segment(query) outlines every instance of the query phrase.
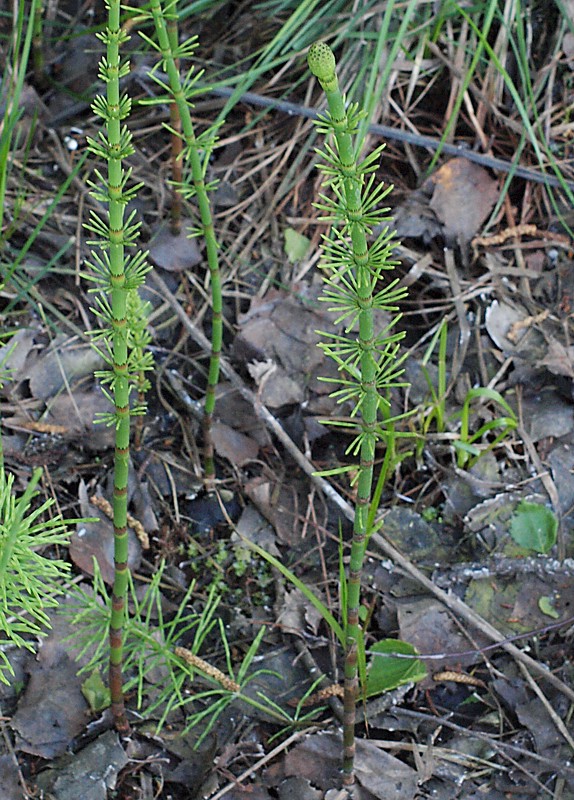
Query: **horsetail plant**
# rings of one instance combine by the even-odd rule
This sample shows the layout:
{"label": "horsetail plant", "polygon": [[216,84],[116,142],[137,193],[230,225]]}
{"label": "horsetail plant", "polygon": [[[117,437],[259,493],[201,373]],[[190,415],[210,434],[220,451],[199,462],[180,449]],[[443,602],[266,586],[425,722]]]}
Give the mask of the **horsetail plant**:
{"label": "horsetail plant", "polygon": [[128,311],[128,295],[143,284],[147,270],[146,254],[139,251],[129,256],[126,249],[135,245],[140,224],[134,220],[135,211],[125,218],[125,206],[137,193],[139,186],[127,187],[132,169],[124,167],[124,162],[134,151],[131,134],[123,121],[130,113],[131,99],[120,91],[120,79],[129,73],[129,62],[120,58],[120,48],[130,38],[120,25],[121,0],[108,0],[108,20],[106,29],[97,35],[107,48],[99,64],[99,76],[106,86],[106,94],[97,96],[92,106],[93,112],[103,120],[104,128],[97,139],[87,139],[90,152],[107,163],[107,176],[95,169],[95,181],[90,183],[92,196],[108,206],[104,217],[93,211],[86,227],[98,238],[88,244],[97,246],[98,252],[92,251],[92,270],[88,276],[95,284],[93,291],[98,292],[95,312],[105,324],[93,338],[108,367],[99,373],[103,390],[115,408],[101,420],[115,428],[113,511],[114,541],[114,578],[109,626],[110,655],[109,666],[109,684],[112,712],[116,730],[127,733],[129,726],[125,710],[123,687],[123,634],[129,573],[128,562],[127,499],[130,440],[130,416],[142,412],[141,407],[130,408],[130,395],[134,386],[139,384],[142,372],[152,368],[152,354],[130,346]]}
{"label": "horsetail plant", "polygon": [[[388,222],[387,209],[379,207],[391,190],[378,182],[376,172],[383,144],[362,160],[358,160],[362,144],[355,135],[362,115],[356,103],[348,107],[338,85],[335,57],[327,44],[317,41],[308,52],[308,66],[326,94],[328,109],[316,122],[319,133],[335,137],[317,152],[324,163],[318,166],[326,177],[324,187],[330,190],[330,195],[322,194],[316,206],[332,225],[329,236],[324,236],[322,247],[325,290],[321,299],[332,304],[330,309],[339,313],[338,322],[346,321],[343,335],[321,333],[325,340],[319,346],[337,363],[341,376],[336,382],[341,386],[332,394],[341,402],[352,401],[352,418],[347,421],[335,421],[331,424],[359,430],[346,452],[360,457],[356,478],[356,506],[349,569],[343,590],[346,601],[344,687],[343,760],[344,784],[354,783],[355,721],[360,659],[364,659],[363,642],[359,619],[362,568],[369,535],[373,531],[371,510],[375,451],[378,442],[389,442],[395,435],[387,397],[390,387],[397,386],[401,372],[398,348],[404,332],[393,331],[400,319],[396,304],[406,295],[395,280],[383,285],[384,273],[395,266],[392,255],[394,233],[385,226],[371,244],[368,240],[374,228]],[[383,310],[395,314],[390,323],[380,332],[375,331],[375,310]],[[357,469],[354,465],[320,473],[327,476]]]}
{"label": "horsetail plant", "polygon": [[[212,424],[219,374],[220,356],[222,341],[222,297],[218,250],[208,192],[214,188],[215,183],[206,184],[205,177],[209,159],[215,143],[217,126],[209,128],[197,137],[191,116],[192,98],[200,91],[196,85],[203,73],[191,65],[182,81],[178,62],[191,58],[197,46],[197,37],[192,37],[176,47],[173,32],[174,1],[170,2],[163,9],[160,0],[151,0],[148,14],[152,17],[155,27],[157,43],[140,31],[140,36],[162,57],[149,75],[165,94],[142,102],[149,104],[175,103],[183,132],[166,124],[172,136],[182,136],[184,145],[181,155],[188,171],[181,183],[176,187],[186,199],[196,198],[199,207],[200,225],[188,231],[191,237],[202,236],[205,241],[211,289],[211,310],[212,314],[211,351],[207,383],[205,394],[203,431],[205,484],[209,491],[213,488],[215,477],[214,454],[212,436]],[[167,82],[157,73],[161,67],[167,76]],[[168,22],[172,25],[171,36]],[[172,121],[177,116],[172,112]]]}
{"label": "horsetail plant", "polygon": [[[173,98],[170,105],[171,149],[172,189],[170,216],[170,230],[173,236],[181,236],[182,228],[182,196],[176,187],[183,183],[183,168],[181,154],[183,145],[181,116],[177,104]],[[179,29],[177,7],[177,0],[173,0],[169,10],[165,14],[167,31],[173,53],[177,50],[179,41]],[[180,61],[176,57],[175,64],[179,73]]]}
{"label": "horsetail plant", "polygon": [[[150,382],[146,375],[149,362],[149,348],[152,343],[152,338],[147,324],[152,308],[150,301],[143,301],[137,289],[128,290],[126,313],[128,340],[128,346],[132,354],[135,370],[134,381],[137,394],[137,408],[142,411],[145,407],[145,397],[151,386]],[[135,450],[140,450],[142,445],[144,416],[138,413],[135,420],[134,443]]]}

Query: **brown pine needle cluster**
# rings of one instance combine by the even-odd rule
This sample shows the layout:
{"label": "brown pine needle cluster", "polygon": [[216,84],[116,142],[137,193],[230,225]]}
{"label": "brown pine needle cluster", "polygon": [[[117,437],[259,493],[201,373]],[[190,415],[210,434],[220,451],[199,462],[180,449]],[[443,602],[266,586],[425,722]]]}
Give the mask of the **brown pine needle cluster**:
{"label": "brown pine needle cluster", "polygon": [[187,649],[183,647],[175,647],[175,654],[191,666],[199,670],[209,677],[215,680],[225,689],[231,692],[240,693],[240,688],[239,684],[230,678],[221,671],[204,660],[197,656]]}

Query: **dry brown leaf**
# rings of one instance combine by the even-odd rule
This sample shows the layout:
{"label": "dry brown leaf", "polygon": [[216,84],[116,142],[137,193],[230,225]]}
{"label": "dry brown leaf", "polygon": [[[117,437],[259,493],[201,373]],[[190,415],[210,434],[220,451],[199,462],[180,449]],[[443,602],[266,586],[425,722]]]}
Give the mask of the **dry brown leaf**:
{"label": "dry brown leaf", "polygon": [[537,362],[537,366],[542,367],[546,367],[552,374],[559,375],[563,375],[574,379],[574,346],[567,347],[552,337],[548,337],[548,351],[544,358]]}
{"label": "dry brown leaf", "polygon": [[236,466],[242,467],[248,463],[253,461],[257,458],[259,450],[259,446],[255,440],[222,422],[215,420],[212,424],[211,434],[215,450],[218,455],[226,459]]}
{"label": "dry brown leaf", "polygon": [[75,631],[64,613],[51,616],[52,629],[39,648],[37,660],[31,668],[30,680],[19,700],[16,714],[12,717],[11,726],[17,733],[17,749],[46,758],[53,758],[66,752],[72,740],[85,729],[87,704],[81,692],[81,681],[77,674],[80,666],[73,656],[72,646],[64,639]]}
{"label": "dry brown leaf", "polygon": [[[97,560],[103,579],[109,585],[113,584],[114,576],[113,558],[114,546],[113,527],[111,522],[89,502],[87,488],[82,480],[79,489],[80,508],[82,517],[95,517],[100,519],[96,522],[80,523],[70,538],[69,552],[73,562],[83,571],[89,575],[93,575],[93,559]],[[131,528],[128,532],[128,566],[132,572],[138,568],[141,560],[141,545]]]}
{"label": "dry brown leaf", "polygon": [[430,205],[439,220],[444,224],[445,236],[465,244],[474,237],[494,206],[499,194],[498,184],[485,169],[463,158],[454,158],[439,168],[430,179],[435,186]]}
{"label": "dry brown leaf", "polygon": [[102,357],[89,345],[79,344],[74,341],[67,340],[63,337],[59,337],[37,358],[33,357],[27,361],[20,377],[29,379],[30,390],[34,398],[45,400],[53,397],[79,379],[92,375],[96,369],[100,369],[104,363]]}
{"label": "dry brown leaf", "polygon": [[260,512],[274,526],[279,543],[295,546],[302,537],[301,509],[305,507],[306,497],[303,486],[292,475],[292,480],[288,483],[279,483],[260,477],[253,478],[245,485],[245,492]]}

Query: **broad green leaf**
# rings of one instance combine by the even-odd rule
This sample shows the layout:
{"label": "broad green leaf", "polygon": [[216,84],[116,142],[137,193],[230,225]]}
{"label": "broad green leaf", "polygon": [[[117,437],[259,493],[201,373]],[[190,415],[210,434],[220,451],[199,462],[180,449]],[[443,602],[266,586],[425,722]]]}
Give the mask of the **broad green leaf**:
{"label": "broad green leaf", "polygon": [[546,615],[554,619],[559,619],[560,615],[555,608],[553,598],[548,596],[541,596],[538,601],[538,605],[541,612]]}
{"label": "broad green leaf", "polygon": [[292,228],[289,227],[284,230],[284,236],[285,240],[284,247],[285,252],[290,262],[294,263],[303,259],[308,251],[310,244],[310,240],[305,236],[299,233]]}
{"label": "broad green leaf", "polygon": [[510,531],[511,536],[521,547],[540,553],[548,553],[557,540],[558,521],[554,513],[544,505],[522,501],[518,506],[516,511],[511,520]]}
{"label": "broad green leaf", "polygon": [[100,712],[109,706],[111,701],[109,688],[104,683],[100,672],[97,668],[92,671],[90,675],[81,685],[81,690],[84,697],[88,703],[92,712],[96,713]]}
{"label": "broad green leaf", "polygon": [[[378,642],[369,648],[369,653],[373,654],[367,674],[367,687],[366,692],[367,696],[377,695],[396,688],[406,683],[419,681],[426,677],[427,673],[426,667],[421,660],[416,658],[417,653],[413,646],[400,640],[386,639]],[[404,658],[398,657],[393,654],[410,655],[414,658]]]}

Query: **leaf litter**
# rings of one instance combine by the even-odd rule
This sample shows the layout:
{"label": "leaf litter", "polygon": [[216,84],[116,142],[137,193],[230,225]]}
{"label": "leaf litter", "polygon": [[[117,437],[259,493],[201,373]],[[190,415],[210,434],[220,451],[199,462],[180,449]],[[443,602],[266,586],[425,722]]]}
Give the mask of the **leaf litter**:
{"label": "leaf litter", "polygon": [[[402,243],[396,250],[405,272],[414,278],[407,318],[411,364],[421,365],[428,336],[445,316],[450,324],[444,428],[430,430],[422,454],[404,456],[385,495],[383,532],[438,584],[460,595],[507,638],[542,631],[518,641],[570,687],[574,677],[568,651],[572,620],[572,510],[574,503],[572,348],[570,339],[571,253],[542,209],[551,207],[539,186],[531,196],[514,186],[526,216],[539,214],[537,232],[516,226],[517,205],[493,222],[495,239],[480,236],[502,189],[501,179],[462,157],[445,161],[418,190],[394,176],[404,200],[394,212]],[[231,522],[289,565],[325,599],[337,596],[339,515],[332,503],[322,500],[235,386],[221,386],[215,440],[221,473],[241,502],[236,515],[190,506],[201,487],[196,425],[183,394],[161,379],[164,370],[176,369],[190,388],[201,384],[206,363],[179,327],[157,312],[158,374],[142,452],[133,454],[131,512],[142,518],[153,545],[148,564],[133,537],[133,568],[149,577],[161,556],[168,557],[172,589],[196,580],[199,604],[215,575],[225,578],[222,612],[231,631],[235,659],[261,623],[270,626],[261,659],[283,678],[260,686],[274,697],[309,688],[293,638],[317,660],[321,671],[337,679],[341,667],[325,627],[295,590],[281,590],[279,577],[244,555]],[[372,614],[374,639],[397,634],[414,644],[432,673],[451,677],[390,696],[391,709],[377,712],[374,698],[366,707],[370,739],[358,739],[358,797],[415,798],[530,797],[562,772],[564,797],[573,792],[569,744],[556,719],[568,721],[567,697],[541,680],[542,698],[507,654],[487,648],[488,636],[461,623],[445,604],[430,598],[413,579],[382,560],[373,547],[372,583],[365,589],[365,614]],[[75,796],[104,797],[118,781],[125,797],[135,790],[150,796],[164,778],[179,796],[212,795],[244,769],[243,783],[230,783],[226,796],[327,798],[338,783],[340,750],[336,720],[323,710],[306,734],[266,766],[254,768],[274,728],[245,707],[229,713],[198,755],[194,740],[176,735],[180,719],[172,719],[174,735],[155,738],[144,726],[126,754],[145,763],[138,776],[127,765],[125,748],[110,731],[81,740],[92,725],[58,624],[34,659],[27,662],[24,691],[9,709],[17,749],[43,759],[37,785],[64,799],[76,779]],[[231,200],[218,208],[230,265],[227,350],[257,401],[271,410],[297,447],[319,468],[345,465],[347,440],[326,431],[320,419],[345,413],[318,378],[338,376],[317,347],[317,329],[335,330],[333,318],[317,300],[317,282],[301,280],[312,232],[286,216],[279,230],[291,231],[286,265],[280,234],[275,242],[265,226],[270,203],[235,178],[246,173],[250,147],[239,136],[220,169]],[[90,574],[94,554],[109,581],[111,525],[88,500],[94,490],[107,497],[112,432],[92,420],[104,405],[90,378],[95,362],[93,351],[68,331],[53,337],[31,313],[8,360],[14,376],[2,394],[5,455],[14,470],[44,463],[66,499],[100,520],[90,537],[74,535],[70,555],[79,574]],[[499,390],[520,419],[517,431],[468,469],[460,469],[451,445],[461,429],[457,415],[469,386],[489,384]],[[208,328],[209,313],[193,288],[205,280],[195,241],[179,241],[183,254],[168,242],[150,242],[158,264],[180,276],[190,310]],[[542,506],[558,520],[557,544],[549,551],[523,553],[511,534],[513,516],[524,501]],[[79,329],[91,303],[67,274],[37,280],[44,297],[71,316],[80,306]],[[92,36],[87,49],[79,36],[73,51],[61,59],[61,82],[80,89],[94,59]],[[303,177],[281,200],[290,215],[308,218],[310,188]],[[157,151],[157,134],[144,130],[133,164],[154,184],[158,176],[142,153]],[[458,336],[455,298],[474,333],[455,375]],[[256,132],[271,154],[283,147],[276,118],[270,115]],[[430,385],[422,380],[418,399],[398,398],[411,411],[434,402]],[[444,264],[444,247],[454,254],[460,291],[456,298]],[[485,401],[472,411],[472,425],[496,419],[497,410]],[[44,109],[48,115],[66,114],[70,98],[56,92]],[[486,688],[457,682],[463,674],[477,673]],[[45,240],[53,244],[69,223],[63,218]],[[352,499],[353,483],[341,477],[336,489]],[[76,751],[67,765],[52,759],[71,746]],[[246,269],[244,230],[254,226]],[[51,170],[54,154],[47,148],[42,166]],[[36,276],[42,276],[43,249],[38,250]],[[427,372],[433,382],[438,374],[435,356]],[[75,701],[67,708],[61,696],[66,687]],[[17,786],[3,776],[7,799]],[[150,233],[157,221],[144,206]],[[497,749],[499,733],[513,750]],[[241,559],[246,560],[244,578],[236,573]],[[413,160],[400,152],[400,164]],[[141,80],[140,66],[130,79]]]}

